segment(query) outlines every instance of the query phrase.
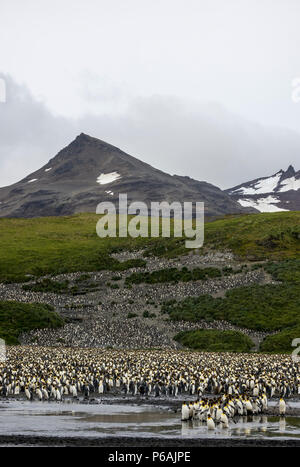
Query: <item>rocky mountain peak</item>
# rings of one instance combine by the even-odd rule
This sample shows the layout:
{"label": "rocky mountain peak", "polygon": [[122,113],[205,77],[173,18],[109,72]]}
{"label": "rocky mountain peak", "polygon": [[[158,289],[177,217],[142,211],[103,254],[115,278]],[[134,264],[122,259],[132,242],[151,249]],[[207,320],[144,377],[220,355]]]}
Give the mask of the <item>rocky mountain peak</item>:
{"label": "rocky mountain peak", "polygon": [[253,207],[262,212],[271,212],[295,210],[300,210],[300,171],[296,172],[293,166],[290,164],[286,171],[282,170],[283,169],[268,177],[263,177],[243,183],[225,191],[243,206]]}
{"label": "rocky mountain peak", "polygon": [[211,184],[186,177],[172,176],[126,153],[115,146],[81,132],[69,145],[64,148],[44,166],[14,185],[0,189],[0,217],[30,217],[56,215],[66,215],[82,212],[95,212],[98,204],[102,201],[112,201],[118,204],[118,197],[120,193],[126,193],[129,201],[143,201],[149,206],[152,201],[190,201],[195,202],[204,201],[206,215],[214,217],[221,215],[255,211],[251,209],[244,209],[226,193]]}
{"label": "rocky mountain peak", "polygon": [[287,169],[285,173],[284,171],[285,178],[288,178],[293,176],[297,173],[296,172],[293,166],[291,165],[289,165],[288,169]]}

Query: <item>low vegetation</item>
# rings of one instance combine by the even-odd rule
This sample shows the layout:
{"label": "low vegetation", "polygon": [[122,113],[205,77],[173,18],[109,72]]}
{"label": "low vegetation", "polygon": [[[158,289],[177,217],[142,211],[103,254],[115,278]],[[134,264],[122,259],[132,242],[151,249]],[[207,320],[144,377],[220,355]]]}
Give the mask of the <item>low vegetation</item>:
{"label": "low vegetation", "polygon": [[69,292],[69,281],[67,280],[61,282],[52,280],[47,278],[43,279],[43,280],[35,282],[35,283],[23,285],[23,290],[28,291],[48,293],[54,293],[58,294],[67,293]]}
{"label": "low vegetation", "polygon": [[151,313],[147,310],[146,309],[143,313],[143,317],[146,318],[155,318],[156,316],[156,314],[155,313]]}
{"label": "low vegetation", "polygon": [[138,316],[138,314],[131,312],[129,312],[127,316],[128,319],[134,318]]}
{"label": "low vegetation", "polygon": [[182,320],[195,322],[199,320],[225,320],[237,326],[263,331],[270,331],[279,330],[285,327],[300,324],[300,302],[299,285],[288,285],[255,285],[233,289],[226,292],[225,298],[214,298],[209,295],[202,295],[198,297],[191,298],[187,298],[180,302],[168,302],[163,305],[161,309],[163,313],[168,313],[171,319],[177,321]]}
{"label": "low vegetation", "polygon": [[21,333],[35,329],[46,328],[55,328],[60,327],[64,324],[64,320],[59,315],[52,310],[54,310],[52,306],[36,303],[28,304],[10,301],[0,301],[0,337],[5,340],[6,344],[11,345],[18,344],[19,342],[18,338]]}
{"label": "low vegetation", "polygon": [[268,262],[260,266],[278,282],[277,284],[255,285],[228,290],[223,298],[214,298],[209,295],[187,298],[179,302],[174,300],[164,303],[161,308],[162,313],[168,313],[171,320],[177,321],[182,320],[196,322],[200,320],[224,320],[238,326],[261,331],[280,331],[264,339],[260,346],[260,350],[264,352],[292,352],[291,342],[295,338],[300,338],[300,259],[294,259],[287,259],[277,262]]}
{"label": "low vegetation", "polygon": [[[171,257],[187,253],[183,238],[129,238],[99,238],[96,233],[96,224],[99,218],[96,214],[79,214],[71,216],[27,219],[18,219],[0,218],[0,282],[24,282],[35,277],[81,271],[86,272],[105,269],[120,271],[145,264],[142,259],[120,262],[110,255],[125,250],[136,250],[143,249],[145,257],[153,255]],[[212,222],[206,223],[204,249],[222,250],[230,250],[243,259],[255,261],[268,259],[276,261],[300,256],[300,212],[281,212],[274,213],[231,216]]]}
{"label": "low vegetation", "polygon": [[[264,339],[260,346],[260,351],[264,352],[285,353],[290,353],[298,347],[300,346],[300,325],[294,327],[285,329],[278,333],[267,337]],[[299,339],[298,343],[293,348],[292,343],[294,339]],[[298,359],[300,356],[298,354]]]}
{"label": "low vegetation", "polygon": [[[171,268],[149,273],[135,272],[126,278],[125,287],[131,288],[133,284],[186,281],[218,277],[259,267],[269,273],[277,284],[255,285],[228,290],[224,298],[216,298],[206,295],[186,299],[180,302],[165,303],[162,307],[162,312],[167,313],[172,320],[197,321],[201,319],[210,320],[225,320],[236,325],[256,330],[280,332],[265,339],[261,345],[262,351],[291,351],[291,338],[299,332],[300,322],[300,212],[273,213],[230,216],[206,223],[204,248],[195,254],[202,254],[213,251],[232,251],[243,262],[249,263],[239,269],[197,268],[193,270]],[[25,290],[45,292],[79,294],[94,290],[97,286],[88,274],[93,271],[106,270],[114,271],[112,288],[118,287],[119,273],[131,268],[145,267],[148,256],[175,257],[188,252],[184,245],[185,238],[173,238],[171,229],[171,238],[99,238],[96,233],[96,224],[99,216],[92,214],[79,214],[73,216],[27,219],[0,219],[0,282],[31,282],[24,285]],[[13,304],[0,308],[1,316],[0,331],[8,343],[17,342],[19,333],[37,327],[58,326],[62,324],[61,318],[44,305]],[[144,258],[119,261],[112,255],[125,250],[143,250]],[[79,271],[83,274],[73,282],[41,279],[42,276],[49,276]],[[131,312],[127,317],[134,317]]]}
{"label": "low vegetation", "polygon": [[94,281],[90,282],[88,278],[77,280],[75,285],[72,285],[69,280],[66,280],[61,282],[49,279],[50,278],[45,278],[41,280],[30,284],[26,284],[22,286],[23,290],[28,291],[38,292],[45,293],[50,293],[76,295],[83,295],[89,292],[94,291],[98,289],[97,285]]}
{"label": "low vegetation", "polygon": [[190,270],[186,267],[182,267],[181,269],[175,268],[168,268],[152,271],[154,272],[136,272],[126,277],[125,284],[128,285],[146,283],[151,284],[171,282],[177,283],[180,282],[185,282],[201,280],[206,280],[243,272],[247,269],[247,265],[245,265],[237,269],[230,267],[224,267],[221,269],[213,267],[199,268],[197,267]]}
{"label": "low vegetation", "polygon": [[23,282],[32,280],[33,276],[38,277],[49,275],[55,275],[79,271],[86,272],[103,270],[122,271],[132,267],[144,266],[147,262],[143,259],[131,260],[121,262],[111,256],[111,253],[127,249],[131,249],[144,247],[148,239],[116,238],[99,238],[96,233],[96,224],[99,216],[91,214],[80,214],[72,216],[26,219],[18,219],[0,218],[0,242],[1,246],[0,257],[0,282]]}
{"label": "low vegetation", "polygon": [[227,249],[232,251],[243,260],[247,259],[251,261],[275,260],[277,261],[290,258],[300,258],[300,212],[289,212],[265,213],[244,215],[240,216],[228,216],[222,219],[206,224],[205,233],[205,246],[214,249],[222,250]]}
{"label": "low vegetation", "polygon": [[150,272],[140,272],[132,273],[130,276],[126,277],[125,284],[136,284],[145,283],[152,284],[168,282],[175,282],[175,283],[180,281],[184,282],[200,280],[206,280],[212,278],[221,277],[222,273],[220,269],[211,267],[203,268],[196,268],[189,270],[185,267],[181,268],[183,269],[171,268],[157,270]]}
{"label": "low vegetation", "polygon": [[300,259],[289,259],[279,262],[270,262],[264,265],[264,269],[271,274],[273,279],[279,281],[291,283],[300,283]]}
{"label": "low vegetation", "polygon": [[199,329],[201,330],[189,331],[184,331],[177,334],[174,339],[182,345],[194,350],[216,352],[249,352],[254,347],[254,343],[250,338],[241,332],[228,330],[229,331],[223,331],[211,329]]}

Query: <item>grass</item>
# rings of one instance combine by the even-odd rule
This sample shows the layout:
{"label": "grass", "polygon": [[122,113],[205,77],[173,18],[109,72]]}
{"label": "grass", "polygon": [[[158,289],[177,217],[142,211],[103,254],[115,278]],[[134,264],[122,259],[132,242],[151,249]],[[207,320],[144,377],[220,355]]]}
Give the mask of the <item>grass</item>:
{"label": "grass", "polygon": [[253,261],[257,261],[269,259],[278,261],[283,259],[300,257],[300,211],[286,212],[253,214],[238,216],[230,216],[207,224],[205,230],[205,245],[212,248],[221,250],[228,249],[232,251],[242,259],[247,259]]}
{"label": "grass", "polygon": [[129,312],[127,316],[128,319],[134,318],[138,316],[136,313]]}
{"label": "grass", "polygon": [[[16,219],[0,218],[0,282],[22,282],[33,278],[29,276],[40,277],[44,275],[59,274],[78,271],[87,272],[105,269],[119,271],[145,264],[140,260],[132,260],[122,263],[111,257],[111,253],[124,250],[145,249],[145,257],[153,255],[164,256],[174,256],[189,252],[184,245],[184,239],[176,238],[99,238],[96,233],[96,224],[99,217],[95,214],[79,214],[71,216],[27,219]],[[280,213],[256,214],[229,217],[206,224],[204,247],[209,249],[230,250],[244,259],[256,261],[261,260],[281,260],[300,256],[300,212],[282,212]]]}
{"label": "grass", "polygon": [[93,291],[98,290],[98,284],[94,281],[92,281],[88,278],[83,279],[83,275],[78,279],[76,280],[74,285],[70,284],[70,280],[66,280],[61,282],[46,278],[36,282],[28,284],[25,284],[22,286],[23,290],[28,291],[38,292],[45,293],[66,294],[75,295],[84,295],[88,293]]}
{"label": "grass", "polygon": [[171,319],[175,321],[182,320],[196,322],[200,320],[225,320],[237,326],[263,331],[272,331],[300,324],[300,289],[299,284],[286,284],[275,285],[270,284],[261,286],[255,285],[233,289],[226,292],[225,298],[214,298],[209,295],[202,295],[198,297],[187,298],[180,302],[168,302],[163,305],[161,309],[162,313],[168,313]]}
{"label": "grass", "polygon": [[67,280],[61,282],[52,280],[47,278],[44,279],[36,282],[32,284],[27,284],[22,287],[25,291],[41,292],[46,293],[46,292],[60,294],[68,293],[69,291],[69,281]]}
{"label": "grass", "polygon": [[155,318],[156,316],[156,314],[155,313],[151,313],[147,310],[146,309],[143,313],[143,317],[146,318]]}
{"label": "grass", "polygon": [[206,280],[210,278],[220,277],[222,274],[220,270],[221,269],[209,267],[205,268],[195,268],[192,270],[188,270],[185,266],[181,269],[173,268],[168,268],[154,271],[150,273],[148,272],[141,272],[133,273],[125,279],[125,284],[136,284],[145,283],[152,284],[168,282],[177,282],[182,281],[184,282],[200,280]]}
{"label": "grass", "polygon": [[[243,261],[254,263],[260,261],[267,272],[271,273],[275,280],[283,282],[278,285],[251,286],[228,291],[224,299],[204,296],[187,299],[182,302],[164,305],[162,311],[169,313],[171,319],[182,319],[194,321],[201,319],[224,319],[240,326],[262,330],[281,330],[280,334],[267,338],[262,345],[262,349],[287,348],[288,339],[297,332],[300,325],[300,212],[273,213],[232,216],[206,223],[204,246],[199,255],[212,250],[231,251]],[[38,280],[41,276],[67,273],[80,271],[86,273],[105,269],[118,272],[131,268],[145,266],[147,257],[152,255],[170,257],[189,253],[184,244],[184,238],[99,238],[96,233],[96,224],[99,216],[92,214],[78,214],[73,216],[27,219],[0,219],[0,282],[21,282],[36,280],[35,287],[58,288],[62,286],[53,283],[46,284]],[[6,306],[6,311],[2,310],[1,332],[8,340],[16,341],[20,332],[24,330],[53,325],[62,325],[59,316],[52,322],[50,313],[54,313],[49,309],[41,309],[42,305],[23,305],[31,307],[32,318],[19,308],[20,304],[15,304],[11,316],[12,305]],[[148,280],[156,282],[163,280],[195,280],[191,273],[184,270],[171,270],[145,276],[136,273],[134,280]],[[111,256],[115,253],[125,250],[139,250],[144,249],[144,259],[137,259],[121,262]],[[85,286],[86,277],[84,275],[75,287],[79,289]],[[233,272],[225,268],[221,273],[225,275]],[[128,280],[127,287],[133,286]]]}
{"label": "grass", "polygon": [[53,310],[52,306],[35,303],[31,304],[20,303],[11,301],[0,301],[0,337],[5,340],[6,344],[11,345],[18,344],[19,342],[18,338],[21,333],[34,329],[45,328],[55,328],[60,327],[64,324],[64,320],[56,313]]}
{"label": "grass", "polygon": [[92,214],[79,214],[74,216],[25,219],[0,219],[0,242],[1,246],[0,257],[0,282],[20,282],[31,280],[32,276],[39,277],[45,275],[60,274],[80,271],[84,272],[97,271],[105,269],[121,271],[131,267],[138,267],[146,264],[145,260],[132,260],[120,262],[110,256],[111,253],[125,249],[139,248],[141,244],[145,244],[144,239],[120,238],[110,238],[100,239],[96,233],[96,223],[99,217]]}
{"label": "grass", "polygon": [[291,342],[295,338],[300,338],[300,259],[286,259],[278,262],[268,262],[261,265],[279,284],[255,285],[228,290],[223,298],[214,298],[209,295],[188,298],[178,302],[174,300],[164,303],[161,309],[162,313],[168,313],[171,320],[182,320],[196,322],[203,319],[207,321],[214,320],[225,320],[238,326],[261,331],[280,331],[276,334],[266,337],[260,345],[260,352],[292,352]]}
{"label": "grass", "polygon": [[227,276],[231,274],[237,274],[243,272],[247,269],[247,265],[243,265],[240,269],[234,269],[231,267],[223,267],[222,269],[213,267],[197,268],[190,270],[186,267],[182,267],[181,269],[175,268],[168,268],[152,271],[154,272],[136,272],[126,277],[125,282],[126,285],[139,284],[144,283],[153,284],[171,282],[177,283],[180,282],[185,282],[201,280],[207,280],[213,278],[218,278],[223,276]]}
{"label": "grass", "polygon": [[296,347],[299,347],[300,343],[300,325],[294,327],[285,329],[278,333],[270,336],[266,337],[260,345],[260,351],[262,352],[287,353],[291,353],[296,348],[292,346],[293,339],[299,339],[299,342]]}
{"label": "grass", "polygon": [[221,331],[219,330],[209,329],[207,330],[183,331],[177,334],[174,339],[184,346],[194,350],[214,352],[249,352],[254,347],[254,343],[249,337],[242,333],[237,331]]}
{"label": "grass", "polygon": [[279,262],[270,262],[263,266],[265,270],[272,275],[273,279],[284,282],[293,283],[300,283],[300,259],[289,259]]}

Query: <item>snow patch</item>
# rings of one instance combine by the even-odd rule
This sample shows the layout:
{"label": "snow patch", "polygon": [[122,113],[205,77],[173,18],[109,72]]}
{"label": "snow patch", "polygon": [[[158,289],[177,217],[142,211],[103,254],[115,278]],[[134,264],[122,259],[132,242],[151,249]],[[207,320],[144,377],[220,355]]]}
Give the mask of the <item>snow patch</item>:
{"label": "snow patch", "polygon": [[274,191],[277,186],[279,181],[282,174],[281,170],[280,172],[271,177],[262,179],[261,179],[254,184],[253,187],[242,187],[233,191],[232,193],[238,193],[248,195],[269,193],[274,192]]}
{"label": "snow patch", "polygon": [[261,212],[272,212],[289,211],[286,209],[280,208],[274,205],[275,204],[280,202],[281,201],[271,195],[269,196],[264,198],[260,198],[256,200],[246,199],[239,199],[238,202],[244,207],[251,207],[255,208]]}
{"label": "snow patch", "polygon": [[32,179],[27,182],[30,183],[37,181],[39,179]]}
{"label": "snow patch", "polygon": [[109,173],[106,174],[102,173],[101,173],[97,179],[97,182],[102,185],[105,184],[111,183],[120,178],[122,176],[117,172],[113,172]]}
{"label": "snow patch", "polygon": [[283,180],[280,186],[279,192],[286,192],[291,190],[298,191],[296,190],[300,189],[300,179],[296,179],[294,175],[293,177]]}

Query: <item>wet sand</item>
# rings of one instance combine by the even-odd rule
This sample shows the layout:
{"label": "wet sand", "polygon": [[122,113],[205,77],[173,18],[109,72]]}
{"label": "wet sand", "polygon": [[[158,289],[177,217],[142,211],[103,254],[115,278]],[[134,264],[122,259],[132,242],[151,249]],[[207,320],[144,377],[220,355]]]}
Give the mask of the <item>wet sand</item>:
{"label": "wet sand", "polygon": [[166,439],[152,437],[148,438],[122,437],[91,438],[81,437],[58,437],[28,436],[6,436],[2,435],[0,438],[0,446],[41,446],[64,447],[112,447],[116,448],[137,447],[161,447],[168,448],[208,447],[300,447],[300,439],[240,439],[234,438],[230,439],[226,438],[222,439],[204,438],[194,439],[196,438],[178,438]]}

